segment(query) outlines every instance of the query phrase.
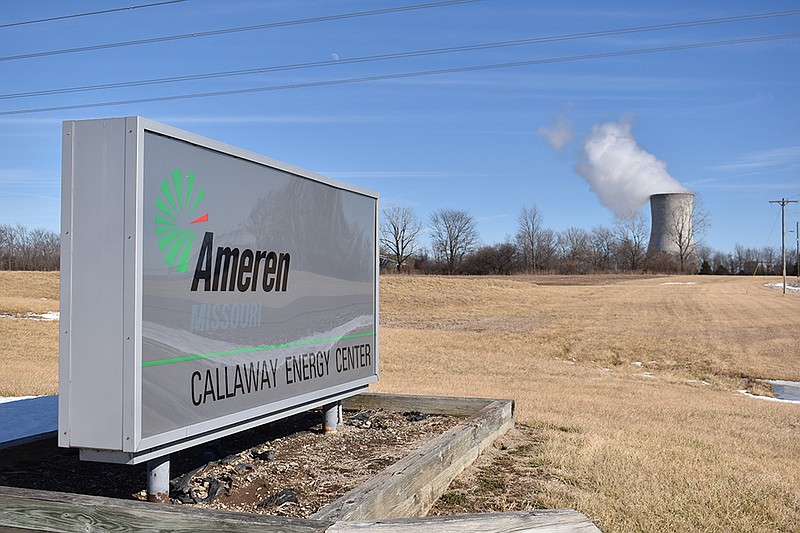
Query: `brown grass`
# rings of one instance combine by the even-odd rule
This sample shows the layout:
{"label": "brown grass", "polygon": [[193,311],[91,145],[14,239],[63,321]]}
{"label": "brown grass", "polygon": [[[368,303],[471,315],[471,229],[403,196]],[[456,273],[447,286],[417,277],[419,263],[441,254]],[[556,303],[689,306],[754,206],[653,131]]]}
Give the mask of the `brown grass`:
{"label": "brown grass", "polygon": [[45,313],[59,310],[59,272],[16,272],[0,271],[0,314],[9,314],[16,318],[0,317],[0,396],[14,396],[56,394],[58,389],[58,322],[34,320],[23,318],[27,313]]}
{"label": "brown grass", "polygon": [[381,380],[375,389],[388,392],[515,398],[518,419],[537,431],[536,445],[515,457],[519,468],[536,473],[519,477],[512,484],[525,486],[524,494],[492,509],[517,509],[526,502],[545,507],[575,507],[589,516],[605,531],[790,531],[800,529],[800,406],[744,398],[735,391],[750,384],[743,377],[800,380],[799,295],[785,295],[742,278],[692,277],[600,281],[593,285],[551,285],[552,279],[522,278],[450,278],[397,276],[382,279]]}
{"label": "brown grass", "polygon": [[[762,401],[738,395],[738,388],[770,394],[755,378],[800,380],[800,296],[763,287],[766,279],[723,277],[489,278],[386,276],[381,279],[381,380],[373,389],[385,392],[515,398],[524,442],[502,462],[474,473],[478,490],[493,494],[491,510],[533,507],[573,507],[588,515],[604,531],[800,531],[800,405]],[[0,395],[55,392],[57,373],[57,327],[53,323],[0,319]],[[25,283],[29,273],[13,279],[36,288],[38,298],[57,295],[57,277]],[[0,273],[0,313],[13,297],[29,297],[23,288],[10,289],[8,273]],[[515,473],[507,480],[495,470]],[[461,502],[460,492],[448,497]]]}

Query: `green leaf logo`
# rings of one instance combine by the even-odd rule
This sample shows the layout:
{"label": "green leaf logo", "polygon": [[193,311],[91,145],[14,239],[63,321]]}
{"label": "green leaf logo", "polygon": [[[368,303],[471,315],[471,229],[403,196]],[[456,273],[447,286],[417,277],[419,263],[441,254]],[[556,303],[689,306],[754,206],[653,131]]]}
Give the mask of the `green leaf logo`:
{"label": "green leaf logo", "polygon": [[208,213],[195,218],[195,214],[204,196],[204,190],[199,187],[195,190],[195,175],[191,172],[187,172],[185,178],[182,169],[173,169],[170,177],[164,179],[160,187],[161,194],[157,197],[156,204],[157,211],[155,217],[157,242],[159,249],[164,256],[165,264],[177,272],[188,272],[192,244],[195,236],[195,232],[190,225],[208,221]]}

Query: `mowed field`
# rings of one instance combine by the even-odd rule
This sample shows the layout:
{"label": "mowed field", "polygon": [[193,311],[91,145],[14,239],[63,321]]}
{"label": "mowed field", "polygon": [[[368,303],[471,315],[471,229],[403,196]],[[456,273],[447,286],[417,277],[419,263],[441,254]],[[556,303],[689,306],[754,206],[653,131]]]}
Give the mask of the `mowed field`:
{"label": "mowed field", "polygon": [[[753,399],[739,394],[739,388],[765,394],[769,388],[751,380],[758,378],[800,380],[800,293],[786,294],[764,285],[776,278],[704,277],[441,277],[383,276],[381,280],[380,382],[370,389],[381,392],[510,398],[516,400],[516,416],[527,441],[495,466],[508,472],[507,483],[496,482],[490,508],[498,510],[538,507],[572,507],[588,515],[604,531],[800,531],[800,405]],[[57,323],[0,318],[0,396],[57,393]],[[0,313],[57,311],[58,274],[0,272]]]}

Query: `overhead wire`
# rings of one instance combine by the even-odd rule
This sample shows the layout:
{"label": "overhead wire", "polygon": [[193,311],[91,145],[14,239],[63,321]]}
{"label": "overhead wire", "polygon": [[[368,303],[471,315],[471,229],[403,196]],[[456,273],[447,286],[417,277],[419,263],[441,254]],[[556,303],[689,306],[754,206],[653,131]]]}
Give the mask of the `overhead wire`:
{"label": "overhead wire", "polygon": [[295,89],[330,86],[400,79],[482,71],[566,62],[580,61],[637,55],[751,43],[800,38],[800,33],[793,33],[755,37],[648,48],[550,58],[439,69],[329,80],[249,88],[132,99],[57,106],[1,111],[0,116],[5,116],[43,112],[82,109],[189,99]]}
{"label": "overhead wire", "polygon": [[152,7],[158,7],[171,4],[186,2],[188,0],[167,0],[159,2],[116,8],[66,15],[10,23],[0,24],[0,29],[4,28],[48,22],[105,14],[122,11],[126,11],[143,8]]}
{"label": "overhead wire", "polygon": [[0,94],[0,100],[120,88],[239,76],[311,68],[333,66],[453,53],[536,44],[618,35],[728,23],[787,16],[800,14],[800,10],[759,13],[729,17],[696,20],[662,24],[539,37],[468,45],[356,57],[352,58],[309,62],[234,70],[110,83],[32,91],[18,93]]}
{"label": "overhead wire", "polygon": [[37,52],[0,57],[1,62],[98,50],[189,39],[258,30],[354,18],[425,9],[477,2],[482,0],[443,0],[441,1],[379,9],[315,17],[247,26],[243,26],[214,30],[118,42]]}

